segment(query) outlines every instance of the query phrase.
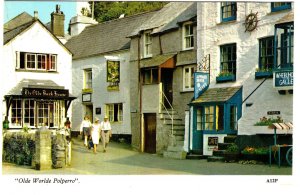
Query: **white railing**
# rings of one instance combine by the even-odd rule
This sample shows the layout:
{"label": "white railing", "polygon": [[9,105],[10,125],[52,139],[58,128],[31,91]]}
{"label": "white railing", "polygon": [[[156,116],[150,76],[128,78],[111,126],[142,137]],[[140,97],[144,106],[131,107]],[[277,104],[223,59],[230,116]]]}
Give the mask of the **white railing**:
{"label": "white railing", "polygon": [[[171,121],[171,134],[173,137],[173,122],[174,118],[173,120],[174,116],[173,118],[174,113],[174,109],[170,102],[162,90],[160,90],[162,95],[161,97],[162,97],[161,101],[161,105],[168,115],[170,117]],[[168,105],[169,106],[170,106],[172,114],[171,112],[171,115],[165,104],[163,103],[165,102],[164,99],[167,101]]]}

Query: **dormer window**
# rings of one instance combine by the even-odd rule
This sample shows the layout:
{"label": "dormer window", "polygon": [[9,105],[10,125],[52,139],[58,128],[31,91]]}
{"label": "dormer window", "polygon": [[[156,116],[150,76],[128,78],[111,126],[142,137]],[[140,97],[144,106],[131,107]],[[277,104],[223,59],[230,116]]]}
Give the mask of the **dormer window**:
{"label": "dormer window", "polygon": [[194,47],[194,32],[193,25],[190,23],[188,23],[183,25],[183,49],[185,50],[189,49],[193,49]]}
{"label": "dormer window", "polygon": [[151,33],[149,32],[145,32],[144,35],[144,57],[152,57],[152,40]]}

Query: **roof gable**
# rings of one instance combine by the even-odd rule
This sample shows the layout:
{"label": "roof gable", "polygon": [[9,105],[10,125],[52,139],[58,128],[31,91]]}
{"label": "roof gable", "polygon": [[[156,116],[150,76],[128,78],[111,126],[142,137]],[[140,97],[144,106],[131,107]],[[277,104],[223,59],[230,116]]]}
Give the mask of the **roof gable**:
{"label": "roof gable", "polygon": [[22,26],[27,23],[31,22],[34,18],[26,12],[23,12],[4,24],[4,32],[6,32],[14,29],[20,26]]}

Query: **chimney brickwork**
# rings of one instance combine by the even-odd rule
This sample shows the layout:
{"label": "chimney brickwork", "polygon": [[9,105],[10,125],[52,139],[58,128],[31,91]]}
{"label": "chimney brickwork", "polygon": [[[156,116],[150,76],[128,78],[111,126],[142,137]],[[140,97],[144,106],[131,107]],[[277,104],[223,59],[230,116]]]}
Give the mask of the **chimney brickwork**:
{"label": "chimney brickwork", "polygon": [[60,6],[58,5],[56,5],[56,11],[51,13],[51,29],[52,33],[56,36],[64,37],[64,24],[65,16],[61,10],[60,12]]}

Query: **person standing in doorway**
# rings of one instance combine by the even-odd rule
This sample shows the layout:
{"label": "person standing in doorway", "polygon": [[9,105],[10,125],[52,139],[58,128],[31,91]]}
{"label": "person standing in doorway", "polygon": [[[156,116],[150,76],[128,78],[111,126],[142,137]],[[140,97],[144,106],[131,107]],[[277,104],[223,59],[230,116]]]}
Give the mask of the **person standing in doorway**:
{"label": "person standing in doorway", "polygon": [[88,147],[88,138],[90,135],[91,123],[88,116],[85,116],[84,119],[81,124],[80,129],[80,134],[82,134],[83,132],[84,138],[84,146]]}
{"label": "person standing in doorway", "polygon": [[103,123],[102,121],[101,124],[101,139],[103,147],[103,152],[106,152],[106,149],[109,142],[110,137],[112,136],[111,125],[109,121],[107,115],[106,117],[105,115]]}
{"label": "person standing in doorway", "polygon": [[100,134],[100,125],[99,120],[96,116],[95,121],[95,122],[92,126],[91,134],[93,145],[93,151],[96,155],[97,151],[97,145],[99,144]]}

